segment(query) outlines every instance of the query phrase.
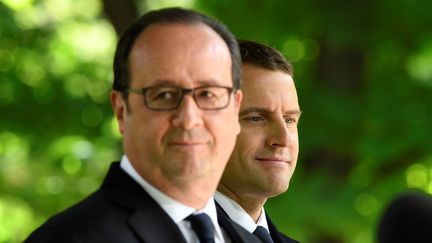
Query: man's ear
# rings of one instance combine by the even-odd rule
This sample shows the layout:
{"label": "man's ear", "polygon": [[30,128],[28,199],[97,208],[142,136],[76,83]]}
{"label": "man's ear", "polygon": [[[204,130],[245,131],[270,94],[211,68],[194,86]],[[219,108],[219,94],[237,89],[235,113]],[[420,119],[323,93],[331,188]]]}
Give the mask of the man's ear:
{"label": "man's ear", "polygon": [[123,97],[122,93],[114,90],[111,92],[111,103],[115,117],[116,117],[118,124],[119,131],[122,135],[124,132],[124,118],[126,110],[126,103]]}
{"label": "man's ear", "polygon": [[234,95],[235,103],[235,107],[237,112],[241,111],[240,110],[241,101],[243,97],[242,91],[241,90],[237,90]]}
{"label": "man's ear", "polygon": [[[241,90],[237,90],[234,95],[235,109],[237,114],[239,114],[241,103],[243,96],[243,94]],[[238,121],[237,124],[235,133],[238,135],[239,134],[241,129],[239,121],[237,120]],[[239,117],[238,115],[237,117]]]}

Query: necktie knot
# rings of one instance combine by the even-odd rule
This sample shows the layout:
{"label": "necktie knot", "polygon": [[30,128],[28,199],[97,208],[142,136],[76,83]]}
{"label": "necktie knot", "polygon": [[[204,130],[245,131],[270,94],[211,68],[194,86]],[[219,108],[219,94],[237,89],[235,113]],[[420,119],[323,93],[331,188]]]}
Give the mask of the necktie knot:
{"label": "necktie knot", "polygon": [[203,243],[214,243],[214,227],[212,222],[210,218],[207,214],[203,213],[192,215],[191,215],[186,218],[186,220],[190,221],[191,225],[193,229],[197,235],[200,242]]}
{"label": "necktie knot", "polygon": [[267,230],[262,226],[257,226],[257,227],[253,233],[256,236],[264,243],[273,243],[273,241],[270,235]]}

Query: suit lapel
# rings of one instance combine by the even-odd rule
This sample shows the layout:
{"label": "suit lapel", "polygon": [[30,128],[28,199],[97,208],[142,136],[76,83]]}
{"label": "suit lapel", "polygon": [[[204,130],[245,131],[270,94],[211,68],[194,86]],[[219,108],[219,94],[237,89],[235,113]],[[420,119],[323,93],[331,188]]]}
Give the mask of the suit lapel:
{"label": "suit lapel", "polygon": [[269,229],[269,230],[271,237],[275,243],[297,243],[297,241],[290,238],[284,235],[278,231],[278,230],[269,217],[267,213],[266,215],[267,222]]}
{"label": "suit lapel", "polygon": [[259,239],[252,234],[245,230],[244,228],[233,221],[232,221],[220,205],[215,201],[217,212],[218,222],[219,224],[229,236],[231,238],[231,242],[242,243],[255,243],[261,242]]}
{"label": "suit lapel", "polygon": [[279,232],[266,213],[267,222],[271,238],[272,238],[275,243],[280,243],[284,242]]}
{"label": "suit lapel", "polygon": [[139,237],[142,240],[147,243],[171,242],[174,243],[186,243],[186,242],[181,232],[176,224],[169,217],[162,209],[148,208],[142,208],[133,213],[129,219],[128,222],[130,226]]}
{"label": "suit lapel", "polygon": [[[284,235],[278,231],[276,227],[272,222],[266,213],[266,217],[271,237],[275,243],[298,243],[298,242]],[[216,207],[218,211],[218,219],[220,214],[228,219],[229,219],[229,216],[228,215],[222,207],[215,201]]]}
{"label": "suit lapel", "polygon": [[227,217],[228,219],[229,217],[229,216],[226,212],[222,207],[223,206],[220,206],[218,202],[215,200],[215,203],[218,214],[221,213],[222,215]]}
{"label": "suit lapel", "polygon": [[231,223],[229,218],[224,215],[224,213],[217,209],[217,213],[218,221],[219,224],[231,238],[232,242],[246,242],[246,240],[242,238],[240,234],[237,230],[237,229],[233,227],[232,223]]}
{"label": "suit lapel", "polygon": [[112,202],[122,207],[127,208],[133,212],[128,219],[127,223],[131,229],[141,241],[148,243],[158,243],[162,242],[173,243],[187,243],[178,227],[158,204],[148,194],[143,188],[121,169],[118,162],[112,164],[104,181],[101,188],[102,190]]}

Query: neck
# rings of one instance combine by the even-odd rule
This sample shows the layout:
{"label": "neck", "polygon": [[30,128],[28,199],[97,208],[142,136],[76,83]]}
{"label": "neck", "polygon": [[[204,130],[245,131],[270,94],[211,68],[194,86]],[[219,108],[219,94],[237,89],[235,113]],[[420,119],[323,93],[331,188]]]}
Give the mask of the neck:
{"label": "neck", "polygon": [[259,196],[254,195],[250,193],[240,193],[233,190],[227,186],[222,183],[221,182],[218,186],[217,190],[237,203],[249,214],[254,221],[256,223],[257,223],[262,211],[262,209],[265,203],[267,198]]}
{"label": "neck", "polygon": [[175,200],[183,204],[198,210],[203,209],[207,204],[210,198],[212,198],[213,194],[216,189],[216,184],[213,183],[213,185],[204,179],[205,180],[196,180],[185,182],[174,182],[168,181],[152,184],[154,186],[159,190]]}

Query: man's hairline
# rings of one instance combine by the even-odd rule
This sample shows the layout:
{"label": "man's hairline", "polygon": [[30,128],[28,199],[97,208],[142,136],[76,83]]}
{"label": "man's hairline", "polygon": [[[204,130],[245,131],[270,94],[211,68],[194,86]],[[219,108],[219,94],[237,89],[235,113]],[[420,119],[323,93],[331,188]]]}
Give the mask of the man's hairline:
{"label": "man's hairline", "polygon": [[253,67],[269,71],[273,71],[277,72],[277,71],[281,72],[290,76],[293,80],[294,82],[294,78],[292,74],[285,70],[281,68],[270,68],[263,65],[262,65],[249,61],[242,60],[242,64],[243,68],[245,66]]}

